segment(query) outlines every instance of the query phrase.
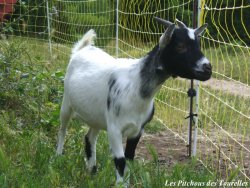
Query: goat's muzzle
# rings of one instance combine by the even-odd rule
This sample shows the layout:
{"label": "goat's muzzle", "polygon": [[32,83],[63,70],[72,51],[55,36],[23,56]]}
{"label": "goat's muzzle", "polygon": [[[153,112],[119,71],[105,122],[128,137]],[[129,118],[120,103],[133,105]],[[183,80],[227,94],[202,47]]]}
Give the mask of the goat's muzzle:
{"label": "goat's muzzle", "polygon": [[202,81],[206,81],[210,79],[212,75],[212,65],[210,63],[206,63],[202,65],[202,70],[197,71],[197,69],[194,73],[195,77],[195,79]]}

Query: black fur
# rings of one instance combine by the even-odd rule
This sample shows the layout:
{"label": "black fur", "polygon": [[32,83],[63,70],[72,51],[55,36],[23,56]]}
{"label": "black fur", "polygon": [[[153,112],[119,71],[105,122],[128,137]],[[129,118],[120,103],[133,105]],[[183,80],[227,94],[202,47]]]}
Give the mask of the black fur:
{"label": "black fur", "polygon": [[123,177],[124,176],[124,172],[126,164],[126,159],[123,157],[119,158],[114,158],[114,160],[115,166],[119,174],[119,175]]}
{"label": "black fur", "polygon": [[116,79],[112,76],[111,76],[108,82],[109,92],[108,91],[107,104],[107,108],[109,111],[110,108],[111,102],[111,98],[110,94],[111,96],[111,91],[113,87],[116,82]]}
{"label": "black fur", "polygon": [[133,160],[135,155],[135,152],[136,148],[141,136],[141,131],[138,136],[134,138],[130,139],[127,139],[125,151],[125,155],[126,159],[131,160]]}
{"label": "black fur", "polygon": [[154,109],[155,111],[154,105],[150,115],[149,116],[142,125],[142,129],[141,131],[135,138],[127,139],[125,151],[125,155],[126,159],[131,160],[133,160],[135,155],[135,151],[138,143],[142,134],[144,128],[146,124],[152,120],[154,113]]}
{"label": "black fur", "polygon": [[153,93],[158,85],[165,81],[166,78],[170,76],[166,71],[165,75],[161,70],[158,70],[158,67],[161,66],[160,63],[160,55],[161,53],[158,45],[156,46],[155,46],[151,52],[149,52],[145,60],[140,72],[141,82],[140,90],[140,94],[142,98],[146,98],[151,97]]}
{"label": "black fur", "polygon": [[[201,52],[198,38],[196,35],[194,40],[189,38],[188,34],[188,31],[185,27],[184,29],[175,29],[170,42],[162,51],[161,55],[160,60],[166,69],[173,75],[174,75],[189,79],[195,79],[203,81],[208,80],[211,76],[212,72],[211,65],[209,71],[203,70],[202,74],[194,70],[196,66],[197,61],[201,59],[205,55]],[[179,49],[181,45],[182,47],[183,48]]]}
{"label": "black fur", "polygon": [[86,134],[85,139],[85,151],[87,159],[89,160],[92,155],[91,146],[91,145],[87,136]]}
{"label": "black fur", "polygon": [[176,28],[171,38],[169,43],[162,49],[158,45],[153,48],[151,52],[149,52],[144,61],[140,72],[141,81],[140,94],[142,98],[147,98],[152,97],[152,95],[158,86],[162,84],[170,76],[174,77],[178,76],[189,79],[195,79],[203,81],[207,80],[211,77],[212,71],[211,65],[206,66],[203,72],[198,72],[194,70],[197,65],[197,61],[204,57],[204,56],[200,49],[198,38],[199,37],[195,36],[195,40],[191,39],[188,34],[188,30],[185,28],[180,29]]}
{"label": "black fur", "polygon": [[116,82],[116,78],[113,76],[111,76],[108,82],[108,84],[109,90],[107,100],[107,109],[109,110],[110,109],[111,101],[111,91]]}
{"label": "black fur", "polygon": [[[200,50],[200,48],[197,37],[195,37],[195,40],[190,39],[188,35],[188,30],[186,29],[176,29],[169,44],[163,50],[161,57],[161,61],[164,65],[171,73],[181,77],[192,79],[195,78],[195,74],[193,70],[196,65],[196,62],[204,56]],[[184,45],[184,50],[180,51],[178,51],[178,47],[181,43],[183,47]]]}
{"label": "black fur", "polygon": [[109,89],[109,93],[111,91],[116,82],[116,78],[113,76],[111,76],[109,82],[108,81]]}
{"label": "black fur", "polygon": [[108,94],[107,103],[107,108],[109,111],[110,107],[111,99],[110,98],[110,94]]}
{"label": "black fur", "polygon": [[115,77],[113,76],[111,76],[109,81],[108,83],[109,87],[109,91],[107,101],[107,108],[109,111],[111,107],[114,109],[116,116],[119,116],[121,107],[119,103],[117,103],[117,101],[121,94],[121,90],[118,84],[117,85],[117,81]]}

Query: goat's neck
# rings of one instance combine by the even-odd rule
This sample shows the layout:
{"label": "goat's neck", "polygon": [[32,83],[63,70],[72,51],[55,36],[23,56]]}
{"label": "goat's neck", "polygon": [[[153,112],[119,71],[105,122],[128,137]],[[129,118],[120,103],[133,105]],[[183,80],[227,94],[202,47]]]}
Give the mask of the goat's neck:
{"label": "goat's neck", "polygon": [[159,46],[157,45],[143,58],[142,58],[140,64],[141,62],[140,79],[141,77],[140,95],[144,98],[153,98],[155,94],[160,88],[164,81],[171,76],[170,74],[163,70],[158,69],[161,63],[160,60],[160,53]]}

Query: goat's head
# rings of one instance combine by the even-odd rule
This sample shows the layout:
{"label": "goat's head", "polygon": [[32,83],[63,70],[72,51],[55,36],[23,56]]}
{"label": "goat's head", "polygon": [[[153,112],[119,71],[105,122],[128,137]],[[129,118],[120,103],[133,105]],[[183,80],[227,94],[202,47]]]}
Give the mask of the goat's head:
{"label": "goat's head", "polygon": [[206,28],[208,24],[205,24],[198,28],[194,29],[188,28],[185,24],[176,19],[177,25],[168,21],[155,17],[156,21],[162,24],[166,27],[166,31],[164,33],[160,38],[159,43],[160,54],[159,59],[159,64],[157,69],[161,70],[165,70],[172,75],[190,79],[195,79],[203,81],[210,79],[212,72],[212,67],[208,59],[204,55],[201,51],[198,38]]}

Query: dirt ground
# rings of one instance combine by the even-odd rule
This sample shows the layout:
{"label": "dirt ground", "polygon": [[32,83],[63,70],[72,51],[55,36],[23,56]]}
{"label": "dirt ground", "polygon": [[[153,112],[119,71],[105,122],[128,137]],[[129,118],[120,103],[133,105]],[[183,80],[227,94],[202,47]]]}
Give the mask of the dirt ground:
{"label": "dirt ground", "polygon": [[167,130],[166,131],[162,131],[158,133],[154,134],[143,134],[143,135],[138,145],[137,150],[137,155],[135,155],[139,158],[143,158],[145,160],[152,160],[152,156],[148,150],[148,146],[151,145],[154,147],[158,155],[158,158],[159,162],[163,163],[167,166],[172,166],[177,163],[179,162],[188,160],[187,149],[187,147],[184,141],[179,138],[175,137],[172,133]]}
{"label": "dirt ground", "polygon": [[[172,168],[175,164],[180,163],[185,163],[190,160],[188,156],[187,150],[188,150],[186,143],[178,137],[177,138],[174,134],[167,130],[152,134],[144,134],[139,143],[136,152],[136,158],[144,160],[152,160],[153,158],[148,148],[149,145],[152,145],[155,149],[158,155],[158,160],[162,166],[166,168]],[[224,158],[222,154],[220,154],[220,161],[216,160],[212,161],[214,167],[218,167],[220,175],[220,178],[226,178],[227,176],[226,174],[228,170],[235,168],[228,165],[231,163]],[[206,157],[205,154],[208,154],[210,158],[218,159],[218,151],[213,148],[207,148],[200,152],[204,154],[204,158]],[[250,177],[250,156],[244,156],[243,169],[242,169],[247,176]],[[231,151],[230,146],[226,145],[222,145],[220,150],[228,155]],[[239,158],[238,162],[243,158],[238,154],[240,154],[242,147],[234,147],[234,151]],[[205,144],[204,139],[198,137],[198,141],[202,144]],[[248,146],[250,146],[250,140],[244,142]],[[234,144],[232,140],[229,145]],[[244,179],[243,175],[241,178]],[[215,170],[217,169],[212,169]]]}
{"label": "dirt ground", "polygon": [[248,86],[239,82],[229,81],[224,80],[220,80],[214,79],[213,78],[205,82],[200,83],[202,84],[202,85],[211,87],[212,89],[221,90],[227,92],[231,94],[240,96],[245,97],[250,97],[250,86]]}

